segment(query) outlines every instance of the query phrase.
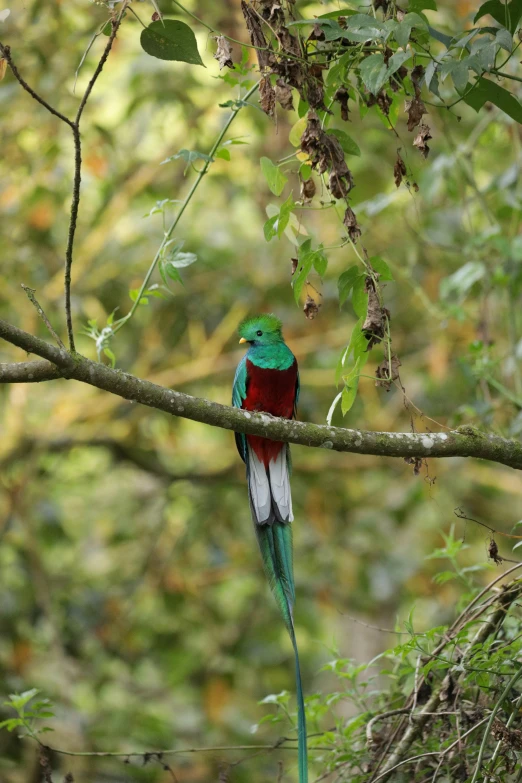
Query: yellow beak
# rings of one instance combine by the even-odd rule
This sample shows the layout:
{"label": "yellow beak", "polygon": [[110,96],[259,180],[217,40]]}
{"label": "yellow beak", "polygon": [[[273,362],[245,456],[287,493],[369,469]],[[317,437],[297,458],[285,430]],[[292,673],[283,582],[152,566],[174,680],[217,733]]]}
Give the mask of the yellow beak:
{"label": "yellow beak", "polygon": [[246,343],[247,341],[244,337],[240,338],[239,343],[240,344]]}

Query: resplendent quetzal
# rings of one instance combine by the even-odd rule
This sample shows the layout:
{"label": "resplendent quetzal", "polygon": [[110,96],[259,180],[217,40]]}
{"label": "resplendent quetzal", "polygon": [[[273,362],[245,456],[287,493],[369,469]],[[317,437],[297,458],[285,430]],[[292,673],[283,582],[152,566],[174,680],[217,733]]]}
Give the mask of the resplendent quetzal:
{"label": "resplendent quetzal", "polygon": [[[293,519],[290,482],[291,466],[289,444],[274,441],[258,436],[235,433],[238,452],[245,463],[251,512],[265,570],[291,639],[295,655],[297,702],[298,706],[298,739],[299,783],[308,783],[305,715],[298,652],[293,623],[293,608],[295,601],[291,523]],[[294,417],[299,394],[299,377],[296,359],[283,340],[280,320],[270,313],[244,320],[239,327],[240,343],[249,343],[248,351],[237,367],[234,380],[232,401],[234,406],[250,411],[261,411],[289,419]]]}

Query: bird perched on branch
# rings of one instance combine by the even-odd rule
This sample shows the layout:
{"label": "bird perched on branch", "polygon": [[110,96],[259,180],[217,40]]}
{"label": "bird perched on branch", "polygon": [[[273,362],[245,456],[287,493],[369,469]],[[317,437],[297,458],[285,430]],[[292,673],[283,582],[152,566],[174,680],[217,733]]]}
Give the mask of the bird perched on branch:
{"label": "bird perched on branch", "polygon": [[[245,463],[251,512],[266,574],[290,636],[295,654],[296,682],[298,709],[298,739],[299,783],[308,783],[305,715],[298,652],[294,629],[293,614],[295,595],[293,572],[292,537],[291,523],[293,519],[290,482],[291,464],[289,445],[256,436],[236,433],[236,442],[239,453]],[[271,313],[245,319],[239,326],[240,342],[248,344],[248,351],[237,367],[233,387],[232,404],[249,411],[261,411],[289,419],[295,417],[299,391],[299,378],[297,361],[283,339],[281,321]]]}

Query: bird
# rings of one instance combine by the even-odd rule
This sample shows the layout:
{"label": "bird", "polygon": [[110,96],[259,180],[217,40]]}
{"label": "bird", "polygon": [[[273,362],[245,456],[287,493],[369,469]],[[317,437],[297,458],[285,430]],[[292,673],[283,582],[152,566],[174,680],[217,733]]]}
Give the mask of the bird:
{"label": "bird", "polygon": [[[298,712],[298,759],[299,783],[308,783],[306,721],[298,651],[295,633],[293,611],[295,600],[295,589],[293,572],[292,529],[293,514],[290,482],[291,461],[289,444],[271,440],[259,436],[235,433],[237,450],[245,464],[251,513],[265,571],[291,640],[295,656],[296,688]],[[269,413],[274,416],[290,419],[295,417],[300,388],[297,360],[283,339],[281,321],[274,314],[262,314],[244,319],[239,326],[240,344],[248,344],[248,350],[239,363],[234,378],[232,400],[234,406],[248,411]]]}

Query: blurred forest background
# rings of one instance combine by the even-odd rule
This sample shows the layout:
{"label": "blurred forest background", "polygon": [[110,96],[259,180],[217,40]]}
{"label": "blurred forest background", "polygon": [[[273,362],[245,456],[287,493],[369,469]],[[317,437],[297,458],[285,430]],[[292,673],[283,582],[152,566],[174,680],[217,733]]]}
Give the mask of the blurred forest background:
{"label": "blurred forest background", "polygon": [[[72,380],[2,387],[0,455],[0,695],[37,688],[54,703],[49,743],[80,752],[270,744],[293,731],[288,720],[260,723],[273,706],[258,703],[268,695],[294,691],[291,647],[266,584],[251,525],[243,467],[229,432],[141,408]],[[372,377],[361,377],[359,396],[345,418],[336,410],[333,424],[373,430],[427,432],[469,423],[513,438],[522,433],[522,339],[521,137],[520,126],[491,105],[478,114],[462,102],[451,112],[428,107],[433,138],[427,161],[414,149],[401,112],[395,137],[374,110],[343,123],[362,151],[349,159],[356,183],[352,200],[369,254],[385,257],[396,279],[385,286],[404,390],[377,388]],[[405,461],[293,447],[294,544],[297,596],[296,621],[306,694],[322,705],[308,730],[324,730],[355,711],[327,664],[340,658],[366,663],[394,644],[408,617],[418,631],[450,623],[471,575],[483,586],[506,567],[487,563],[488,532],[454,517],[455,507],[508,533],[522,515],[522,482],[510,468],[464,459],[431,460],[417,476]],[[339,309],[336,277],[357,260],[349,246],[330,251],[326,278],[313,282],[322,293],[320,313],[311,321],[295,303],[291,288],[291,245],[285,237],[265,243],[266,206],[274,201],[258,166],[262,155],[276,160],[292,153],[287,134],[298,114],[279,110],[276,125],[253,105],[241,110],[228,135],[245,143],[227,146],[231,159],[216,159],[175,232],[197,259],[165,298],[150,297],[110,344],[120,368],[164,385],[227,404],[238,359],[236,325],[245,314],[272,310],[283,320],[286,338],[301,366],[300,419],[323,423],[335,393],[335,366],[356,321],[348,303]],[[223,81],[209,32],[191,21],[206,68],[152,59],[139,48],[140,23],[129,14],[83,117],[84,176],[73,279],[73,303],[78,351],[96,359],[95,343],[78,329],[93,319],[103,328],[113,310],[125,315],[162,238],[162,214],[150,214],[158,200],[184,198],[196,175],[182,160],[159,165],[182,148],[208,151],[231,109],[217,105],[239,97],[238,88]],[[9,74],[1,84],[0,231],[1,236],[0,301],[2,317],[48,340],[48,334],[19,284],[34,288],[52,323],[63,333],[63,262],[73,163],[70,131],[29,98]],[[104,41],[95,41],[74,87],[75,71],[93,34],[108,16],[106,6],[86,1],[5,0],[12,12],[0,29],[25,77],[66,114],[72,114],[100,55]],[[169,757],[169,771],[157,760],[53,756],[55,774],[71,772],[78,783],[191,781],[295,781],[295,755],[286,750],[256,755],[237,750]],[[0,731],[0,781],[26,783],[41,779],[36,744]],[[234,39],[248,40],[238,0],[185,0],[188,9]],[[426,12],[445,31],[469,27],[479,4],[466,0],[440,0],[438,13]],[[468,546],[457,555],[466,577],[433,579],[448,564],[428,557],[451,531]],[[340,244],[341,228],[333,210],[306,212],[307,231],[326,246]],[[393,170],[398,147],[419,188],[395,186]],[[162,1],[166,16],[191,22],[174,3]],[[337,7],[301,2],[307,17]],[[21,352],[3,343],[2,360],[22,360]],[[135,2],[135,10],[149,24],[153,6]],[[376,349],[364,371],[371,376],[383,355]],[[324,770],[318,750],[310,761],[317,777]],[[499,539],[500,553],[510,557],[512,541]]]}

